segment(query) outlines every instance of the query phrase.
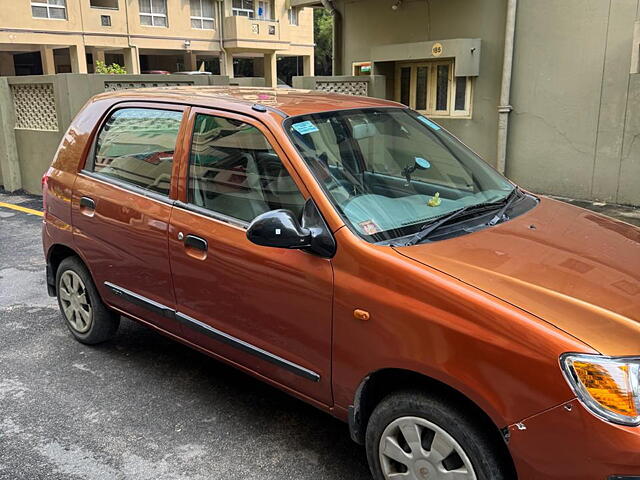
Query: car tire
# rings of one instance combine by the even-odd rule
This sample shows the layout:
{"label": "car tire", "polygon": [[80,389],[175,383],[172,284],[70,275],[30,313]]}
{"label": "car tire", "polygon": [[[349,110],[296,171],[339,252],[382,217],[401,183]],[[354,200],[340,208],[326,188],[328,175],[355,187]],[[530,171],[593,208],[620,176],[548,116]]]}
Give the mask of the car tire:
{"label": "car tire", "polygon": [[503,455],[495,440],[467,410],[453,401],[437,396],[431,396],[419,391],[403,391],[388,396],[379,403],[370,416],[366,432],[366,451],[369,464],[375,480],[387,480],[397,474],[407,472],[406,480],[425,480],[448,477],[440,474],[457,470],[462,472],[455,478],[483,480],[510,480],[515,478],[504,460]]}
{"label": "car tire", "polygon": [[105,342],[113,337],[119,326],[120,316],[106,307],[100,298],[90,274],[86,267],[78,257],[67,257],[60,264],[56,273],[56,288],[58,303],[66,325],[76,339],[81,343],[91,345]]}

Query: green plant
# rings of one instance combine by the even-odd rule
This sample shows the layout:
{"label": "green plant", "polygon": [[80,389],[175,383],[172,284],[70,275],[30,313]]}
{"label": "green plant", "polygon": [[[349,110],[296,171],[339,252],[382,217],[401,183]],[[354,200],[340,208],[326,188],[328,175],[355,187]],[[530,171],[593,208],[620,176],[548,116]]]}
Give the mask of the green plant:
{"label": "green plant", "polygon": [[125,74],[127,73],[125,68],[116,63],[110,65],[106,65],[104,61],[97,60],[95,63],[95,73],[102,74]]}
{"label": "green plant", "polygon": [[314,9],[314,37],[316,45],[315,50],[315,74],[322,76],[332,74],[332,46],[333,24],[333,17],[324,9]]}

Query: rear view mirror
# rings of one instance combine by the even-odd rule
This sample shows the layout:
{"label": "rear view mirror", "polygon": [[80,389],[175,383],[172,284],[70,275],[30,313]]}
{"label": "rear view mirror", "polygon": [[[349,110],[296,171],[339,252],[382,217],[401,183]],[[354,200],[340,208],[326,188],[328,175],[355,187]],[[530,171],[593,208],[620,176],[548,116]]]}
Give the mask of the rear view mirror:
{"label": "rear view mirror", "polygon": [[311,246],[311,231],[307,228],[303,228],[290,210],[280,209],[266,212],[255,218],[251,223],[246,233],[248,239],[253,243],[263,246],[280,248],[295,249],[307,248]]}

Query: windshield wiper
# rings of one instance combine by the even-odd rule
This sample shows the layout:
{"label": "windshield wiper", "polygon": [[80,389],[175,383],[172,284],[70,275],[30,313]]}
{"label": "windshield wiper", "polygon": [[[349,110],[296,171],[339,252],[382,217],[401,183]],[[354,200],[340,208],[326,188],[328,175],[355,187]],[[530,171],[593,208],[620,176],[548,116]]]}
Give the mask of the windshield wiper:
{"label": "windshield wiper", "polygon": [[508,196],[496,202],[485,202],[466,206],[444,215],[431,222],[426,224],[416,233],[407,240],[402,246],[411,246],[419,243],[442,226],[448,223],[466,212],[477,210],[482,210],[504,204],[496,214],[486,225],[491,227],[504,219],[506,211],[512,206],[515,200],[519,198],[519,188],[517,187],[510,192]]}
{"label": "windshield wiper", "polygon": [[493,226],[499,223],[508,219],[505,214],[507,210],[511,207],[518,198],[520,198],[520,191],[519,187],[514,187],[514,188],[505,199],[505,204],[487,224],[487,226]]}
{"label": "windshield wiper", "polygon": [[471,208],[471,206],[466,206],[447,214],[432,222],[426,224],[406,242],[401,246],[409,246],[416,245],[441,226],[457,217]]}

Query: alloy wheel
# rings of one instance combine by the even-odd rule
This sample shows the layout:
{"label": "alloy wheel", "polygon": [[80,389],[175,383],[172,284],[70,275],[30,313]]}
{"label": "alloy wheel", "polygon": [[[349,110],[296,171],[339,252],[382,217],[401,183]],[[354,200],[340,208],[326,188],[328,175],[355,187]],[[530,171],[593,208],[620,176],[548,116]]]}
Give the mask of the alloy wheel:
{"label": "alloy wheel", "polygon": [[62,309],[67,320],[73,329],[79,333],[85,333],[90,329],[93,318],[93,314],[86,288],[84,283],[77,273],[71,270],[67,270],[60,276],[59,295]]}
{"label": "alloy wheel", "polygon": [[409,416],[399,418],[390,423],[385,429],[381,437],[379,447],[379,454],[381,466],[385,479],[428,480],[477,480],[476,474],[469,458],[460,445],[453,437],[440,427],[422,418]]}

